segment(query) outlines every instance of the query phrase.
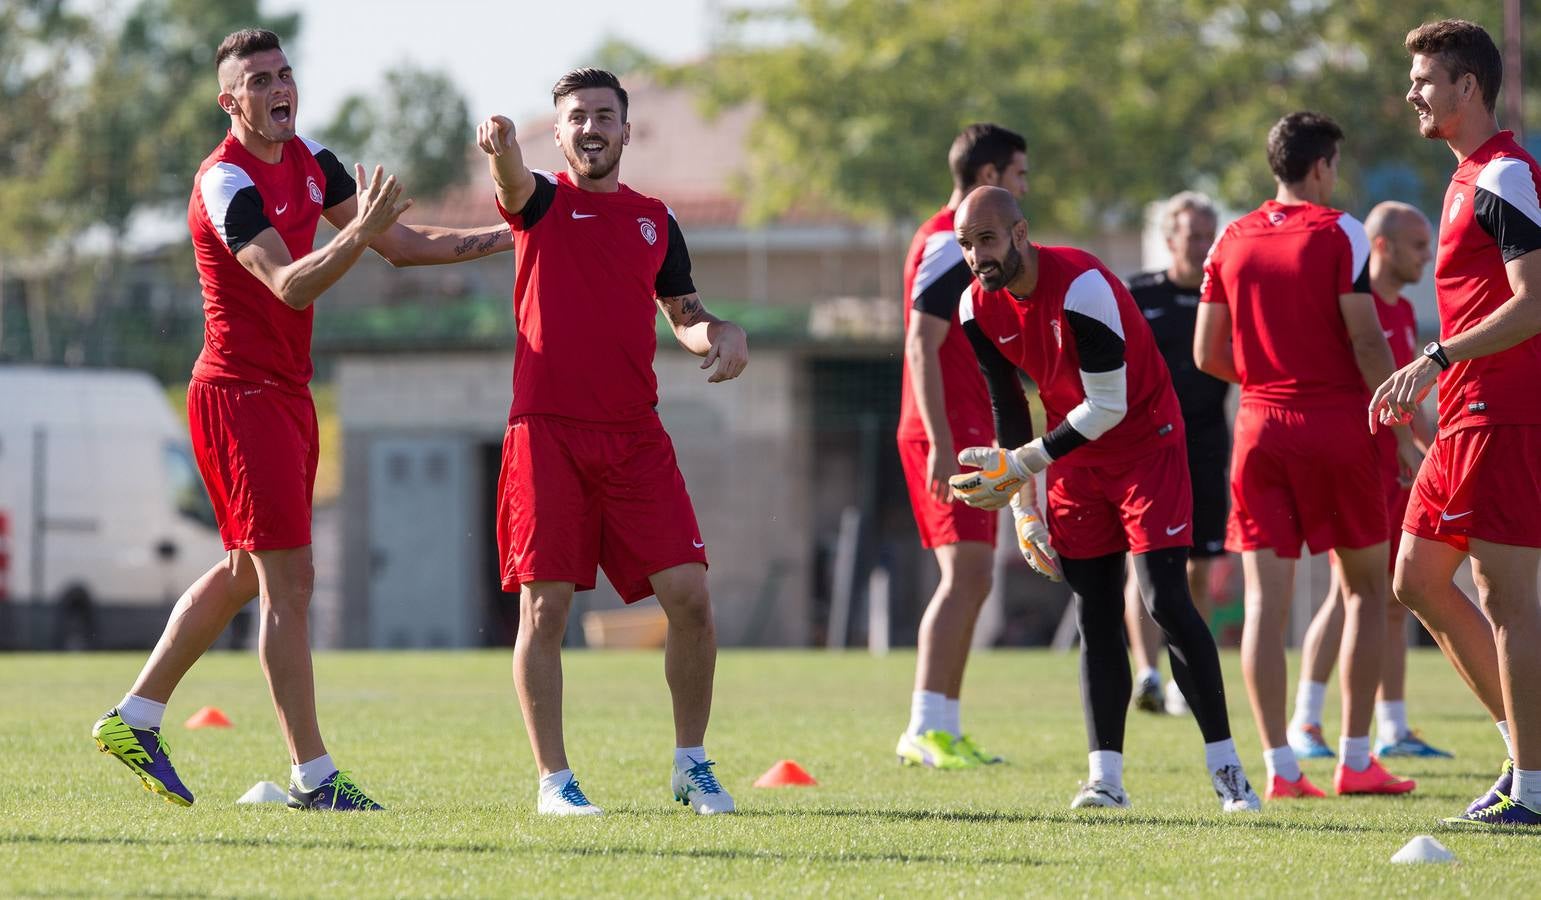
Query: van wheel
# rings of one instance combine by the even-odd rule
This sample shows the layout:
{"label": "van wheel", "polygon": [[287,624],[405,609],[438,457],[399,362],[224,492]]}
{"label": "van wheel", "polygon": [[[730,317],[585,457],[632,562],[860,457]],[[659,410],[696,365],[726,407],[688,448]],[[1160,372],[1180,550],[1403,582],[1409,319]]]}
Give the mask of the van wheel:
{"label": "van wheel", "polygon": [[90,597],[83,590],[73,589],[66,594],[61,603],[55,644],[58,649],[68,651],[80,651],[92,649],[94,642],[94,617]]}

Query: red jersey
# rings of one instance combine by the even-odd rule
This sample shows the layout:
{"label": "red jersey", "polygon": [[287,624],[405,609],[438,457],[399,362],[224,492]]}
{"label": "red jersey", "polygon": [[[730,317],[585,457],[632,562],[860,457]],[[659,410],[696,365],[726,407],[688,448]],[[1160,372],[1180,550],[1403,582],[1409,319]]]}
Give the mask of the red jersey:
{"label": "red jersey", "polygon": [[[1185,439],[1183,419],[1169,372],[1143,314],[1122,282],[1092,255],[1076,248],[1037,246],[1039,275],[1031,295],[1019,301],[1008,290],[987,291],[975,280],[961,302],[959,314],[983,366],[994,372],[1003,361],[1026,373],[1037,384],[1050,431],[1044,442],[1055,463],[1082,466],[1122,464]],[[1067,433],[1061,426],[1086,401],[1081,371],[1103,373],[1123,370],[1128,410],[1122,420],[1095,440],[1070,440],[1072,453],[1056,448],[1056,435]],[[1008,440],[1008,424],[1002,421],[1002,441]]]}
{"label": "red jersey", "polygon": [[[1445,197],[1436,257],[1435,276],[1442,340],[1463,333],[1484,320],[1514,295],[1504,264],[1541,247],[1541,207],[1538,202],[1541,168],[1514,140],[1511,132],[1501,131],[1458,165]],[[1439,422],[1441,435],[1472,425],[1503,424],[1541,424],[1541,408],[1534,396],[1541,379],[1541,337],[1532,337],[1510,349],[1477,359],[1457,362],[1439,376]]]}
{"label": "red jersey", "polygon": [[510,419],[531,415],[557,416],[603,430],[625,431],[659,427],[655,370],[657,298],[694,294],[688,251],[672,212],[661,201],[620,185],[616,192],[590,192],[575,186],[567,173],[536,172],[536,191],[517,214],[497,207],[512,229],[517,263],[513,300],[517,330]]}
{"label": "red jersey", "polygon": [[1339,303],[1342,294],[1370,292],[1368,270],[1369,242],[1361,222],[1338,210],[1310,203],[1286,205],[1271,200],[1227,227],[1207,258],[1200,301],[1227,304],[1231,315],[1234,363],[1241,380],[1241,400],[1293,407],[1367,405],[1369,390],[1358,367]]}
{"label": "red jersey", "polygon": [[[1395,368],[1399,369],[1412,361],[1418,352],[1416,315],[1413,305],[1407,298],[1400,296],[1388,303],[1377,295],[1375,305],[1380,324],[1391,350]],[[1395,431],[1390,428],[1380,428],[1376,433],[1384,458],[1395,464],[1397,443]]]}
{"label": "red jersey", "polygon": [[245,382],[263,384],[294,392],[304,392],[312,376],[311,341],[314,306],[298,311],[285,304],[235,258],[237,253],[264,230],[274,227],[295,260],[312,252],[321,212],[355,195],[356,184],[331,151],[317,143],[300,137],[283,144],[281,161],[273,165],[255,157],[231,133],[202,163],[195,180],[187,214],[203,298],[205,315],[204,346],[191,375],[204,382]]}
{"label": "red jersey", "polygon": [[[915,234],[907,256],[904,271],[904,322],[907,334],[911,318],[918,311],[952,323],[938,353],[945,400],[946,419],[956,448],[991,444],[994,435],[989,396],[974,353],[958,322],[959,300],[973,278],[953,233],[954,210],[944,208],[922,224]],[[899,441],[928,441],[913,387],[909,360],[905,356],[898,433]]]}

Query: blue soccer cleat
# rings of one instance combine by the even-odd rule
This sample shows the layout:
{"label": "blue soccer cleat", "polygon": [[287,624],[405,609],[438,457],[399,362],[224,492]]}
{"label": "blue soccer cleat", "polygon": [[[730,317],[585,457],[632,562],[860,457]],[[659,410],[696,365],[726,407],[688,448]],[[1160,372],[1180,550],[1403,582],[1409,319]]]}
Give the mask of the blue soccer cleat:
{"label": "blue soccer cleat", "polygon": [[1497,802],[1460,816],[1442,819],[1440,823],[1446,826],[1459,828],[1477,826],[1492,827],[1496,826],[1523,827],[1541,831],[1541,813],[1517,801],[1505,794],[1497,793]]}
{"label": "blue soccer cleat", "polygon": [[291,782],[288,791],[287,806],[292,809],[303,809],[345,811],[377,811],[385,808],[369,798],[346,772],[335,771],[313,791],[305,792]]}
{"label": "blue soccer cleat", "polygon": [[1313,723],[1300,726],[1292,724],[1287,729],[1288,744],[1298,759],[1334,759],[1335,754],[1325,740],[1321,726]]}
{"label": "blue soccer cleat", "polygon": [[117,708],[112,708],[98,720],[92,730],[92,735],[100,751],[109,754],[120,761],[138,776],[146,789],[172,803],[185,807],[194,804],[194,796],[182,783],[169,758],[169,747],[162,736],[160,728],[144,729],[133,728],[122,719]]}
{"label": "blue soccer cleat", "polygon": [[1489,806],[1499,803],[1503,797],[1510,795],[1513,790],[1513,777],[1514,763],[1512,759],[1506,758],[1501,768],[1500,776],[1488,792],[1471,803],[1466,810],[1462,817],[1470,816]]}
{"label": "blue soccer cleat", "polygon": [[1436,748],[1426,743],[1416,731],[1409,731],[1394,742],[1378,741],[1373,754],[1378,757],[1398,757],[1453,758],[1453,753]]}

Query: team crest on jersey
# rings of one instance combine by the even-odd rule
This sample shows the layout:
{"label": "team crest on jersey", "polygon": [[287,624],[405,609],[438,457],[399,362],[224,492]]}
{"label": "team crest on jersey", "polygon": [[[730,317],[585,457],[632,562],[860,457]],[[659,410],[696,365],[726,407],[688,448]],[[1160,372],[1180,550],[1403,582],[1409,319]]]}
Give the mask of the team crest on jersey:
{"label": "team crest on jersey", "polygon": [[657,230],[655,224],[650,218],[644,217],[640,217],[636,220],[639,222],[641,235],[650,246],[656,244],[657,236]]}
{"label": "team crest on jersey", "polygon": [[1275,226],[1281,225],[1286,220],[1286,216],[1284,213],[1277,211],[1273,211],[1268,214],[1268,218],[1271,224]]}
{"label": "team crest on jersey", "polygon": [[1448,216],[1448,221],[1452,223],[1454,222],[1464,202],[1464,194],[1458,192],[1453,198]]}
{"label": "team crest on jersey", "polygon": [[1052,335],[1057,349],[1062,349],[1062,339],[1061,328],[1059,320],[1055,319],[1050,322]]}
{"label": "team crest on jersey", "polygon": [[318,204],[323,203],[323,195],[319,186],[313,176],[307,176],[307,186],[309,195],[312,201]]}

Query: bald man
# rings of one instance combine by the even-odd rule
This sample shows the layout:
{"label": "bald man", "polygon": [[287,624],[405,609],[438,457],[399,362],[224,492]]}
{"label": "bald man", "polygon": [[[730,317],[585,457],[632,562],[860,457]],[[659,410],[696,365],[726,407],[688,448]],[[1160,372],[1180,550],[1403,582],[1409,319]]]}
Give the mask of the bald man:
{"label": "bald man", "polygon": [[[1370,242],[1369,277],[1381,326],[1399,368],[1410,362],[1417,353],[1417,325],[1413,305],[1400,292],[1420,280],[1432,256],[1432,227],[1421,212],[1408,204],[1388,200],[1376,206],[1364,222]],[[1296,754],[1308,758],[1333,758],[1333,753],[1323,734],[1322,717],[1326,685],[1339,651],[1344,621],[1341,580],[1335,563],[1328,595],[1310,624],[1302,649],[1302,673],[1288,739]],[[1451,757],[1450,753],[1430,745],[1409,728],[1405,702],[1406,647],[1406,608],[1392,597],[1388,605],[1380,686],[1375,708],[1377,728],[1376,756]],[[1388,575],[1393,567],[1413,479],[1433,438],[1432,422],[1421,407],[1410,424],[1384,429],[1377,435],[1390,525]]]}
{"label": "bald man", "polygon": [[[951,477],[954,494],[968,505],[989,510],[1012,505],[1020,548],[1036,570],[1063,576],[1077,594],[1084,713],[1088,730],[1090,775],[1071,807],[1128,807],[1122,776],[1125,721],[1133,687],[1122,626],[1125,553],[1132,553],[1144,600],[1172,650],[1173,672],[1200,726],[1213,787],[1225,812],[1259,809],[1260,803],[1243,771],[1231,735],[1218,656],[1212,637],[1192,603],[1186,573],[1193,518],[1183,419],[1171,378],[1143,315],[1123,284],[1094,256],[1073,248],[1031,244],[1027,224],[1010,192],[987,186],[967,195],[953,225],[974,280],[960,298],[959,318],[986,375],[1000,448],[970,447],[959,454],[959,463],[980,469]],[[1036,381],[1050,432],[1034,439],[1019,371]],[[1048,534],[1039,527],[1035,477],[1046,472]]]}

